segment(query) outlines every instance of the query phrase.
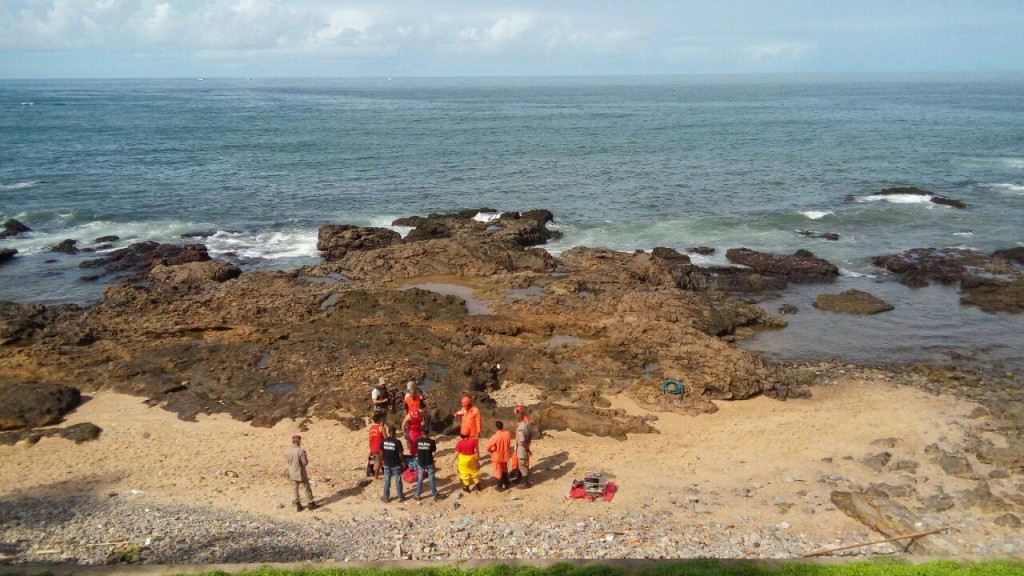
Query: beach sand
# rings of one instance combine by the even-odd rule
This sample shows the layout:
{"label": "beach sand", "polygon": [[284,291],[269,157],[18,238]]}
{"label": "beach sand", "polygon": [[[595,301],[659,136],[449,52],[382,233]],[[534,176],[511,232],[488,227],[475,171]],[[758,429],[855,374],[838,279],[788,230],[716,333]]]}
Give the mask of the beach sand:
{"label": "beach sand", "polygon": [[[201,416],[197,422],[185,422],[158,407],[148,407],[140,398],[99,391],[67,418],[66,424],[93,422],[104,430],[98,440],[77,445],[67,440],[44,438],[36,444],[0,447],[0,502],[30,498],[57,500],[75,495],[142,506],[179,506],[250,515],[272,521],[314,525],[341,519],[390,517],[402,521],[427,514],[438,532],[466,515],[497,518],[586,519],[616,531],[615,520],[639,510],[682,525],[728,526],[737,533],[769,527],[783,539],[844,543],[855,538],[874,539],[877,535],[836,509],[829,500],[832,489],[863,488],[874,482],[897,484],[911,480],[922,495],[942,488],[949,494],[972,487],[974,481],[947,476],[924,452],[927,445],[953,446],[960,442],[978,405],[946,395],[934,395],[878,377],[848,377],[814,389],[812,399],[781,402],[762,397],[736,402],[718,402],[718,413],[696,416],[657,413],[657,434],[632,435],[625,441],[561,432],[546,433],[534,443],[534,488],[503,493],[492,490],[489,462],[482,464],[485,491],[460,498],[456,509],[451,500],[381,504],[379,481],[365,488],[366,429],[353,432],[333,421],[313,421],[302,434],[309,456],[314,495],[326,506],[315,512],[296,513],[290,505],[290,487],[283,475],[283,451],[300,424],[286,419],[271,429],[255,428],[224,415]],[[592,471],[605,471],[620,489],[612,502],[565,501],[570,481]],[[872,470],[860,460],[884,450],[921,465],[911,479],[902,472]],[[441,484],[446,494],[457,490],[451,437],[438,437]],[[528,386],[518,385],[494,394],[502,404],[526,400],[533,392]],[[637,415],[645,411],[622,395],[611,399],[614,407]],[[895,448],[883,448],[871,442],[896,437]],[[965,546],[980,535],[963,534]],[[974,461],[975,471],[985,474],[985,466]],[[732,555],[746,555],[742,544]]]}

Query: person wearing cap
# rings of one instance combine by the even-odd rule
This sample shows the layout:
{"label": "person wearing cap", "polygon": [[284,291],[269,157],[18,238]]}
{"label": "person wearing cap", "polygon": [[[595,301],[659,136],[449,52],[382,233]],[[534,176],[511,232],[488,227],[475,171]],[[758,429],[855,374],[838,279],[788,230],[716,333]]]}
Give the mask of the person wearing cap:
{"label": "person wearing cap", "polygon": [[510,452],[511,438],[509,432],[505,430],[503,422],[499,420],[495,422],[496,431],[486,445],[486,450],[491,454],[491,458],[494,471],[494,476],[497,483],[496,490],[500,492],[510,486],[510,480],[508,474],[508,462],[510,458]]}
{"label": "person wearing cap", "polygon": [[287,474],[292,484],[294,496],[293,501],[297,512],[304,510],[300,498],[300,484],[304,489],[308,510],[314,510],[318,508],[313,497],[306,469],[308,462],[308,457],[305,449],[301,447],[301,435],[293,435],[292,444],[284,451],[287,464]]}
{"label": "person wearing cap", "polygon": [[404,400],[406,408],[406,412],[410,413],[417,410],[422,411],[424,410],[425,404],[423,396],[419,391],[414,381],[408,381],[406,384],[406,390]]}
{"label": "person wearing cap", "polygon": [[379,377],[375,386],[371,392],[371,398],[373,414],[381,416],[381,422],[386,424],[388,414],[392,404],[392,399],[391,394],[387,387],[384,377]]}
{"label": "person wearing cap", "polygon": [[458,412],[454,413],[454,417],[461,419],[460,434],[474,439],[478,439],[482,430],[481,419],[481,415],[479,409],[472,404],[472,398],[467,395],[462,398],[461,403],[462,407]]}
{"label": "person wearing cap", "polygon": [[521,486],[526,488],[530,487],[530,463],[531,447],[533,435],[533,428],[522,406],[516,406],[514,410],[514,414],[518,423],[516,430],[516,448],[515,453],[516,463],[522,478],[522,482]]}

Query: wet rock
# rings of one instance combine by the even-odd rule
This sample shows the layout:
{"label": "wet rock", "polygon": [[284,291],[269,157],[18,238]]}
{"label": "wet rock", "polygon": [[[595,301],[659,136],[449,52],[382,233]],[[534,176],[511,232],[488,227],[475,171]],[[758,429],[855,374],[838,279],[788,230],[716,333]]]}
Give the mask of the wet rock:
{"label": "wet rock", "polygon": [[22,304],[6,301],[0,301],[0,346],[27,340],[38,333],[43,332],[50,334],[63,343],[74,345],[85,345],[90,328],[81,326],[57,328],[49,328],[61,321],[68,321],[78,316],[82,309],[75,305],[58,305],[49,307],[38,304]]}
{"label": "wet rock", "polygon": [[929,196],[932,203],[949,206],[960,209],[964,209],[968,206],[962,201],[937,195],[929,191],[913,187],[898,187],[885,189],[879,192],[878,195],[910,195]]}
{"label": "wet rock", "polygon": [[780,277],[794,283],[830,283],[835,281],[839,274],[838,269],[835,265],[804,250],[799,250],[792,256],[770,254],[743,248],[735,248],[727,251],[726,256],[730,262],[743,265],[763,274]]}
{"label": "wet rock", "polygon": [[120,237],[116,235],[105,235],[94,239],[94,243],[98,244],[102,244],[106,243],[113,242],[120,240]]}
{"label": "wet rock", "polygon": [[213,236],[217,233],[217,230],[209,229],[211,230],[193,231],[180,234],[180,238],[185,239],[205,238]]}
{"label": "wet rock", "polygon": [[799,232],[800,235],[811,238],[816,239],[821,239],[831,241],[837,241],[840,239],[840,235],[836,233],[828,232],[822,232],[807,230]]}
{"label": "wet rock", "polygon": [[652,257],[657,258],[675,263],[688,264],[690,263],[690,258],[684,254],[682,254],[672,248],[660,247],[655,247],[651,252]]}
{"label": "wet rock", "polygon": [[19,221],[15,219],[8,219],[4,224],[4,229],[0,233],[0,239],[11,237],[15,236],[19,234],[32,231],[30,228]]}
{"label": "wet rock", "polygon": [[52,425],[61,421],[63,416],[81,403],[81,395],[79,390],[64,385],[48,383],[25,383],[0,386],[0,430],[14,430]]}
{"label": "wet rock", "polygon": [[815,308],[841,313],[867,315],[880,313],[893,310],[893,306],[869,293],[859,290],[854,289],[835,294],[820,294],[815,300],[813,304]]}
{"label": "wet rock", "polygon": [[686,250],[687,253],[702,255],[710,255],[715,253],[715,248],[702,246],[694,246],[692,247],[687,247]]}
{"label": "wet rock", "polygon": [[414,217],[396,220],[393,225],[412,225],[416,227],[404,238],[408,242],[463,237],[489,238],[522,247],[536,246],[561,237],[561,232],[547,229],[546,225],[553,220],[553,214],[546,210],[533,210],[525,212],[506,212],[485,222],[474,218],[479,213],[496,214],[496,211],[487,209],[461,211],[453,214],[431,214],[426,217]]}
{"label": "wet rock", "polygon": [[201,262],[193,262],[168,266],[159,264],[153,267],[148,276],[150,282],[156,284],[173,285],[192,284],[208,282],[223,282],[236,278],[241,275],[241,269],[227,262],[220,260],[209,260]]}
{"label": "wet rock", "polygon": [[400,243],[402,239],[400,234],[392,230],[384,228],[362,227],[350,225],[328,225],[320,228],[318,234],[317,249],[324,253],[324,258],[329,261],[340,260],[350,252],[372,250]]}
{"label": "wet rock", "polygon": [[80,251],[76,248],[77,240],[71,239],[65,239],[48,250],[52,252],[62,253],[71,255],[76,254]]}
{"label": "wet rock", "polygon": [[929,279],[944,284],[950,284],[960,281],[970,269],[976,269],[992,275],[1011,274],[1017,270],[1012,264],[1001,258],[993,258],[978,251],[956,248],[915,248],[902,253],[876,256],[872,258],[872,263],[895,274],[902,275],[903,284],[911,281],[925,285]]}
{"label": "wet rock", "polygon": [[892,454],[888,452],[882,452],[865,458],[862,462],[864,465],[876,472],[880,472],[888,465],[892,458]]}
{"label": "wet rock", "polygon": [[0,265],[9,262],[13,260],[18,251],[17,249],[0,249]]}
{"label": "wet rock", "polygon": [[961,304],[976,306],[986,312],[1001,312],[1017,314],[1024,312],[1024,275],[1017,275],[1008,280],[997,278],[974,276],[966,276],[961,281]]}
{"label": "wet rock", "polygon": [[1008,528],[1019,529],[1024,527],[1024,523],[1015,515],[1011,513],[1006,513],[1000,516],[999,516],[993,521],[995,525]]}
{"label": "wet rock", "polygon": [[797,314],[799,311],[799,307],[795,305],[786,303],[780,306],[777,311],[781,314]]}
{"label": "wet rock", "polygon": [[83,261],[79,264],[79,268],[102,268],[105,273],[126,274],[129,280],[143,280],[156,265],[172,266],[192,262],[201,262],[210,260],[206,246],[201,244],[173,245],[147,241],[132,244],[125,248],[113,251],[102,257]]}
{"label": "wet rock", "polygon": [[1001,258],[1005,260],[1019,264],[1024,264],[1024,247],[1015,247],[1013,248],[996,250],[990,255],[996,258]]}
{"label": "wet rock", "polygon": [[[831,501],[839,510],[888,537],[920,531],[921,520],[905,507],[879,491],[870,489],[863,492],[851,492],[835,491],[831,493]],[[953,546],[941,535],[932,535],[915,539],[908,544],[908,550],[915,554],[930,555],[947,555]]]}

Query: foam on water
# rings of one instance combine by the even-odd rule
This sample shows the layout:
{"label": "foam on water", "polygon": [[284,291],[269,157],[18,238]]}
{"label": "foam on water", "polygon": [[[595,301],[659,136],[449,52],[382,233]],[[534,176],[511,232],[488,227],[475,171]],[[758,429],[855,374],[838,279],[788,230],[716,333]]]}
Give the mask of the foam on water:
{"label": "foam on water", "polygon": [[810,210],[799,212],[803,215],[812,220],[818,220],[830,215],[834,215],[834,211],[819,211]]}
{"label": "foam on water", "polygon": [[27,181],[25,182],[20,182],[12,184],[0,184],[0,190],[17,190],[30,188],[46,183],[42,181]]}
{"label": "foam on water", "polygon": [[317,240],[317,230],[299,229],[280,231],[236,232],[219,231],[213,235],[201,240],[207,247],[212,255],[217,256],[228,252],[232,252],[243,258],[266,260],[305,259],[319,258],[319,253],[316,248]]}
{"label": "foam on water", "polygon": [[900,204],[931,204],[931,196],[926,195],[902,194],[880,195],[874,195],[864,196],[856,198],[856,202],[876,202],[881,201]]}
{"label": "foam on water", "polygon": [[473,218],[473,220],[484,223],[489,223],[493,221],[498,219],[503,214],[500,212],[481,212],[476,214]]}
{"label": "foam on water", "polygon": [[983,184],[984,187],[1012,194],[1024,194],[1024,185],[1008,183],[993,183],[991,184]]}

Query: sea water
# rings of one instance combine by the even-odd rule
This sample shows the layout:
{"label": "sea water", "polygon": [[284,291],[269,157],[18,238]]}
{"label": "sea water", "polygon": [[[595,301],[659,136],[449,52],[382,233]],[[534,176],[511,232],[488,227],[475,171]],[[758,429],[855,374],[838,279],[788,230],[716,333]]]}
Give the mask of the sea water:
{"label": "sea water", "polygon": [[[0,300],[91,303],[100,297],[102,284],[79,281],[78,263],[90,255],[51,254],[48,248],[66,238],[78,239],[82,248],[104,234],[121,236],[114,248],[145,239],[180,243],[182,234],[201,232],[213,256],[233,252],[246,269],[287,269],[320,261],[315,247],[317,227],[329,223],[387,226],[396,217],[484,206],[500,210],[551,209],[564,238],[546,247],[556,253],[580,245],[629,250],[704,245],[719,251],[696,262],[724,264],[724,249],[741,246],[778,253],[806,248],[842,267],[841,287],[871,288],[884,273],[870,265],[870,256],[917,247],[963,247],[989,251],[1024,244],[1024,75],[987,76],[740,76],[597,78],[250,80],[3,81],[0,85],[0,219],[18,218],[34,231],[0,243],[19,250],[19,258],[0,267]],[[1023,348],[1021,318],[962,311],[953,296],[938,290],[925,311],[920,295],[898,286],[884,294],[898,309],[871,321],[842,319],[843,326],[864,324],[862,343],[872,343],[871,331],[900,327],[903,348],[990,350],[993,345]],[[914,353],[886,354],[887,346],[851,347],[815,336],[837,330],[835,314],[817,318],[812,311],[783,332],[756,338],[750,345],[771,354],[853,355],[859,360],[913,360]],[[938,205],[916,196],[879,197],[877,191],[891,186],[916,186],[968,203],[966,211]],[[801,230],[839,233],[838,243],[799,236]],[[813,293],[798,290],[791,296],[806,310]]]}

